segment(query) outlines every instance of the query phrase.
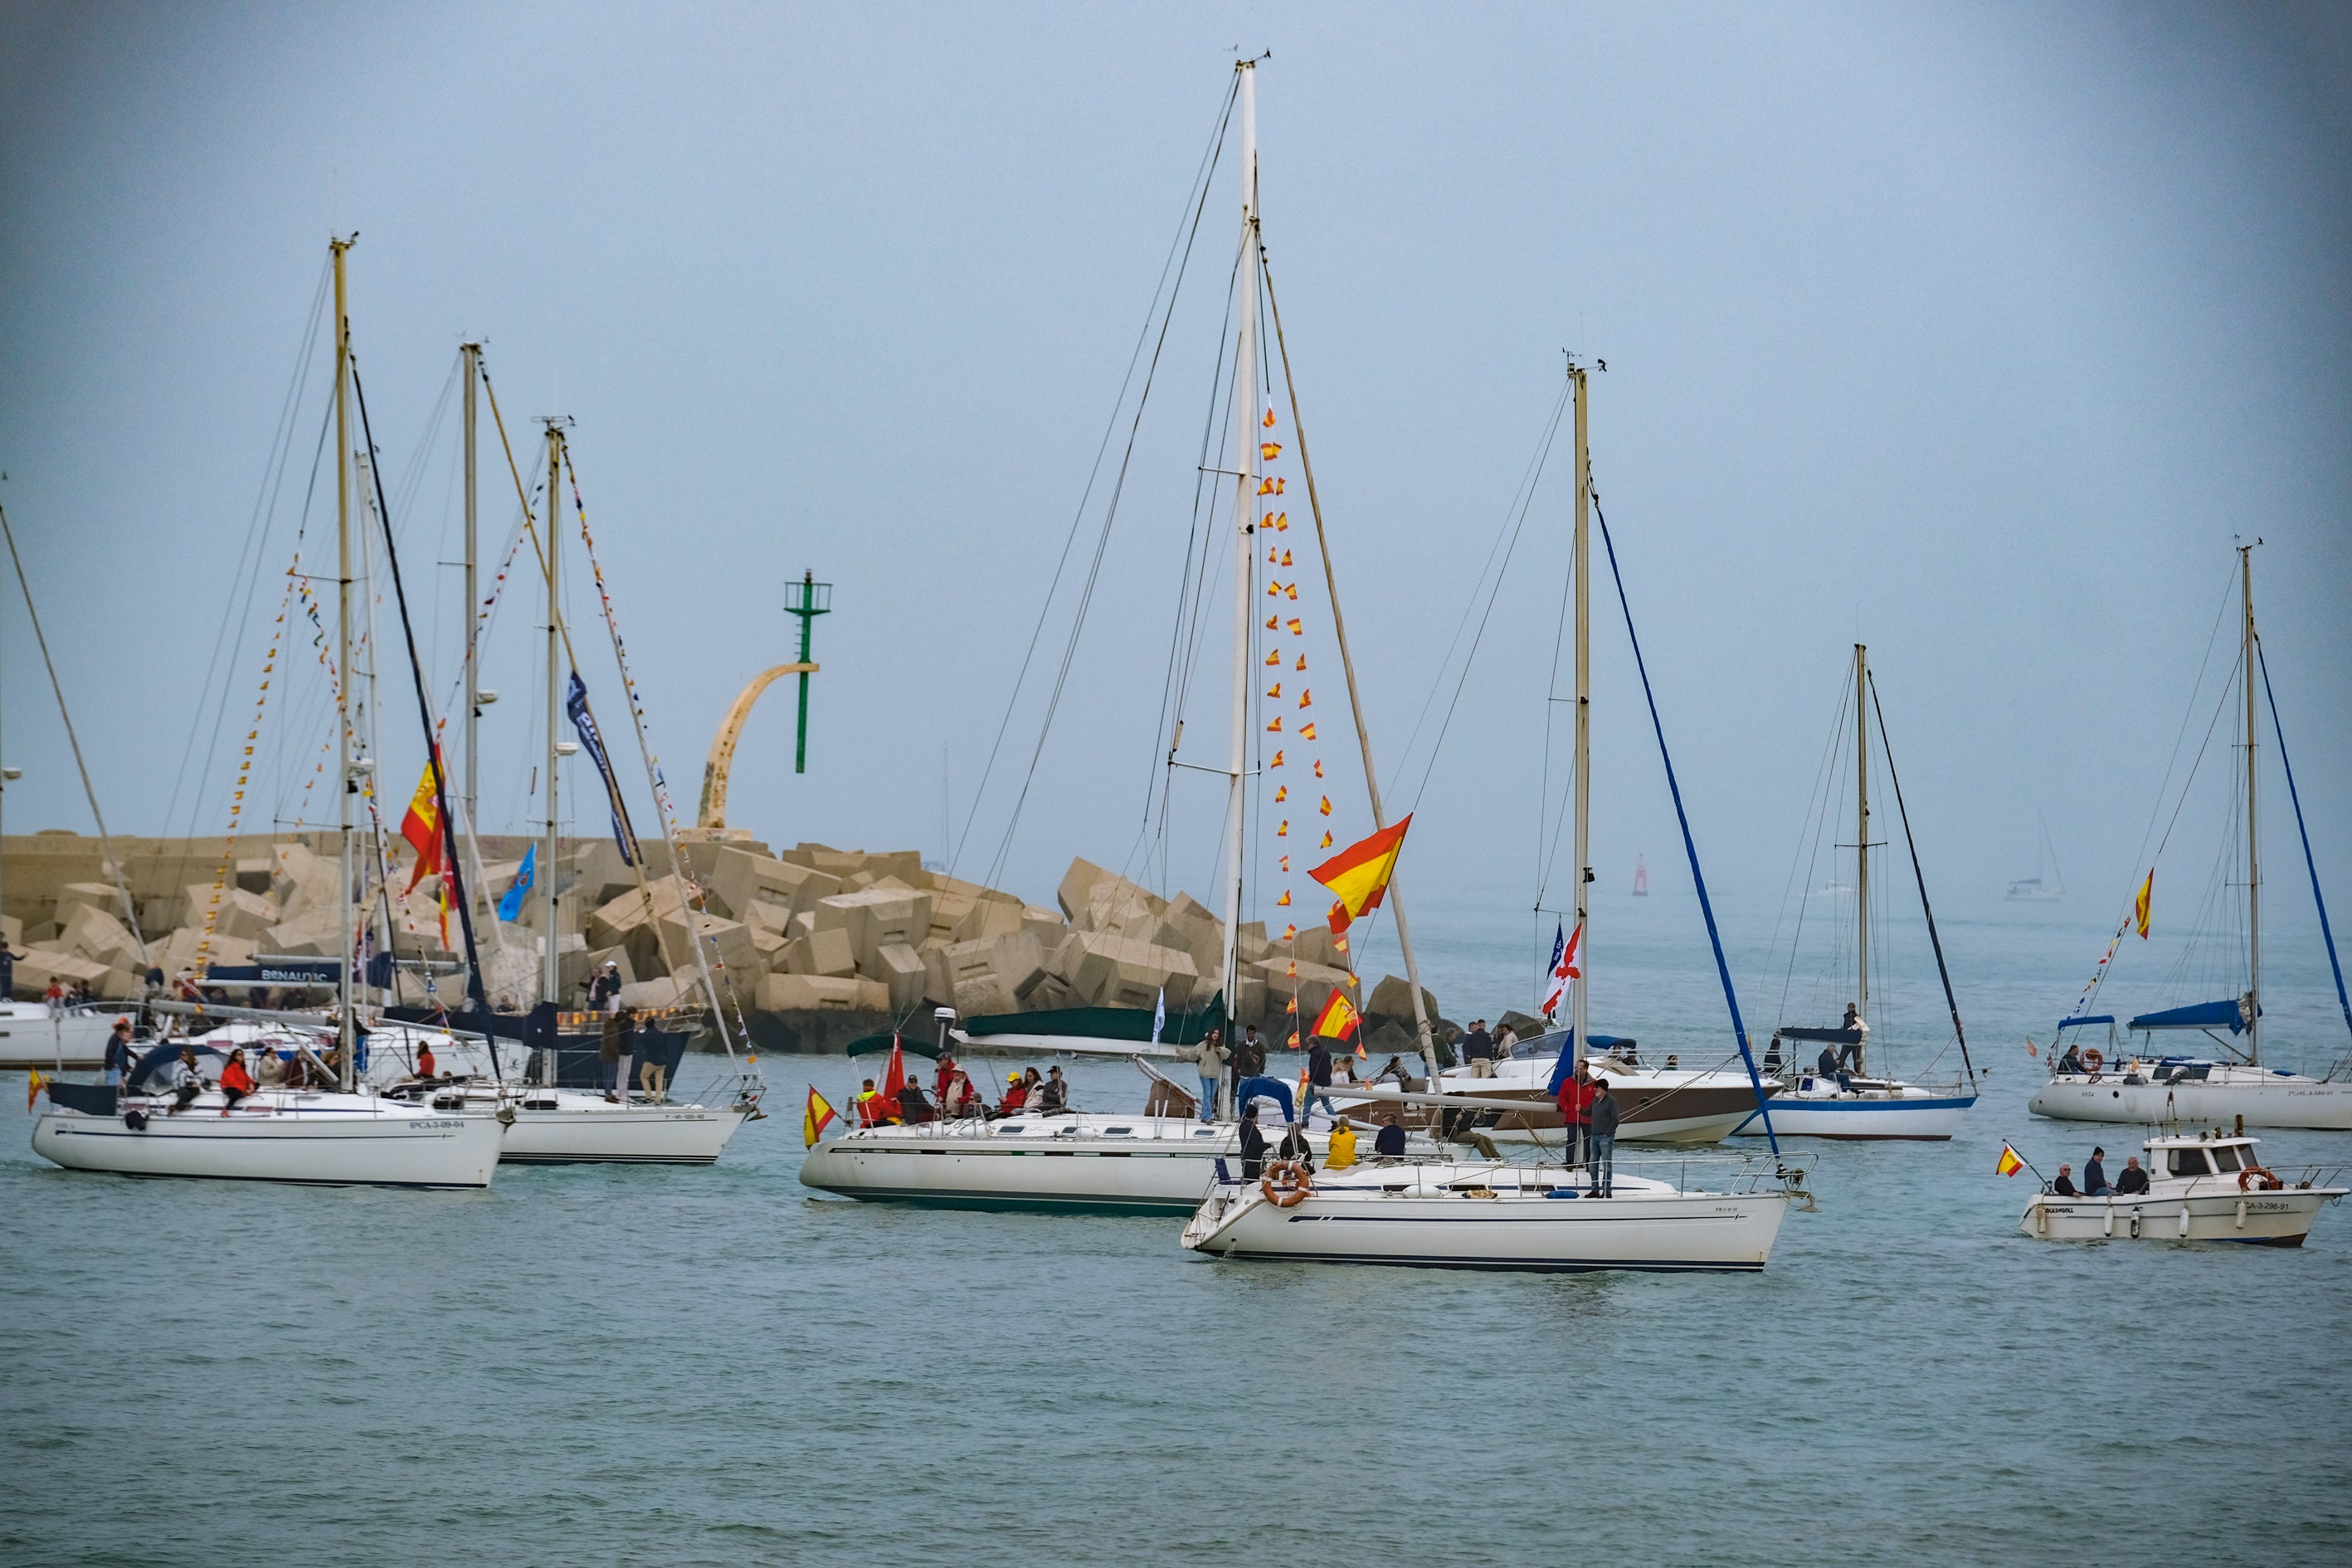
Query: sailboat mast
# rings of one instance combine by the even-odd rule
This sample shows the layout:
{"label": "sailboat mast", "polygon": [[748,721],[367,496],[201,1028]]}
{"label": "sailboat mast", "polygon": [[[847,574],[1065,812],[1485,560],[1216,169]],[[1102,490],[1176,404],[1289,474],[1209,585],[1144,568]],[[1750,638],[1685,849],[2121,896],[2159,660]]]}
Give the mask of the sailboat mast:
{"label": "sailboat mast", "polygon": [[[1868,964],[1869,904],[1868,850],[1870,847],[1867,771],[1866,646],[1856,643],[1854,652],[1856,735],[1857,842],[1856,906],[1857,923],[1857,984],[1856,1014],[1858,1022],[1865,1026],[1869,1013],[1869,968]],[[1857,1067],[1863,1065],[1864,1052],[1858,1045],[1854,1055]]]}
{"label": "sailboat mast", "polygon": [[2251,546],[2240,546],[2242,603],[2242,655],[2244,691],[2245,757],[2245,820],[2247,838],[2248,953],[2248,992],[2243,1005],[2249,1061],[2259,1066],[2260,960],[2259,861],[2258,858],[2254,621],[2251,584]]}
{"label": "sailboat mast", "polygon": [[355,1085],[354,963],[352,807],[358,784],[352,754],[351,597],[353,576],[350,510],[349,344],[345,261],[352,240],[331,240],[334,303],[337,528],[338,531],[338,600],[337,723],[341,784],[338,825],[341,894],[338,900],[341,960],[338,995],[340,1083],[347,1091]]}
{"label": "sailboat mast", "polygon": [[1243,908],[1244,837],[1249,704],[1251,590],[1253,585],[1255,494],[1259,458],[1256,420],[1257,349],[1257,170],[1254,61],[1237,61],[1241,125],[1242,241],[1238,253],[1237,299],[1239,321],[1233,406],[1236,432],[1235,568],[1229,795],[1225,827],[1225,940],[1223,968],[1224,1003],[1229,1019],[1239,1010],[1239,941]]}
{"label": "sailboat mast", "polygon": [[463,602],[465,614],[464,772],[463,792],[465,821],[470,834],[478,821],[478,619],[475,610],[478,601],[478,490],[477,480],[478,387],[480,344],[469,342],[461,345],[462,375],[465,384],[462,424],[464,511]]}
{"label": "sailboat mast", "polygon": [[[561,668],[560,557],[559,531],[555,524],[562,456],[562,437],[556,418],[547,423],[544,561],[547,615],[544,784],[545,830],[537,874],[541,889],[545,931],[541,995],[544,1002],[560,1009],[560,926],[556,873],[560,819],[558,781],[558,717],[562,710],[559,672]],[[554,1053],[551,1047],[546,1059],[549,1084],[553,1082]]]}
{"label": "sailboat mast", "polygon": [[1577,869],[1573,898],[1576,926],[1582,931],[1579,978],[1572,986],[1571,1016],[1573,1047],[1580,1058],[1589,1054],[1588,980],[1592,973],[1592,935],[1589,921],[1590,889],[1593,881],[1590,841],[1590,623],[1589,560],[1591,491],[1588,439],[1588,378],[1585,371],[1571,362],[1569,372],[1574,389],[1575,499],[1571,566],[1575,618],[1573,789],[1573,859]]}

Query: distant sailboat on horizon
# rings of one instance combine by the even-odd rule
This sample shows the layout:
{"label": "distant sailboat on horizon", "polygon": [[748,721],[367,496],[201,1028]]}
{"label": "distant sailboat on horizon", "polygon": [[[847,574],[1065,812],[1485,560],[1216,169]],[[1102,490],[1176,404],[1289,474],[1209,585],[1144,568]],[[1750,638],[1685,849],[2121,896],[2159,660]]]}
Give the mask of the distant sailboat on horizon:
{"label": "distant sailboat on horizon", "polygon": [[[2038,834],[2036,871],[2032,877],[2014,879],[2008,885],[2006,899],[2011,901],[2059,901],[2064,898],[2063,877],[2058,868],[2044,816],[2037,813]],[[2045,864],[2050,874],[2044,878]]]}

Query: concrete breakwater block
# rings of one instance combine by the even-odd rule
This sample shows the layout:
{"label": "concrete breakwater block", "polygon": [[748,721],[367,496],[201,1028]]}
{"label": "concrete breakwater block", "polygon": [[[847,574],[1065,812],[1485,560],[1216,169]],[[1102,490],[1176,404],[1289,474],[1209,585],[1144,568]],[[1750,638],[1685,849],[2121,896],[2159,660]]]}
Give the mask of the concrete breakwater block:
{"label": "concrete breakwater block", "polygon": [[268,897],[232,886],[220,886],[215,907],[214,885],[203,882],[184,887],[178,925],[203,931],[209,916],[214,933],[245,939],[258,939],[279,919],[278,909]]}
{"label": "concrete breakwater block", "polygon": [[759,1005],[762,1012],[863,1012],[887,1015],[890,1012],[888,989],[879,982],[856,977],[841,978],[796,974],[770,974],[760,984]]}

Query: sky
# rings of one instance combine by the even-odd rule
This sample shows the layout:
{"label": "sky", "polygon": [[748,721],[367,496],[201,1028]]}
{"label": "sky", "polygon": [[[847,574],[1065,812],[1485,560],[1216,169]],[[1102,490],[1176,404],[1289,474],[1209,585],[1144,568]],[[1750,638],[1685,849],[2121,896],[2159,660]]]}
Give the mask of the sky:
{"label": "sky", "polygon": [[[111,827],[125,833],[221,832],[288,566],[332,572],[331,489],[312,491],[325,351],[300,359],[330,234],[350,234],[352,335],[436,703],[458,668],[457,345],[478,335],[526,469],[542,415],[566,415],[583,501],[666,777],[690,818],[709,739],[737,690],[797,648],[782,591],[806,569],[835,591],[816,638],[807,773],[795,774],[790,682],[754,710],[736,756],[729,820],[772,843],[913,848],[1045,901],[1076,854],[1216,901],[1222,781],[1180,770],[1159,837],[1165,674],[1179,618],[1208,627],[1184,701],[1186,763],[1224,766],[1230,554],[1202,603],[1180,605],[1239,208],[1228,141],[1139,419],[1125,378],[1243,51],[1257,68],[1264,228],[1388,806],[1417,813],[1403,879],[1430,899],[1529,904],[1567,751],[1546,734],[1574,494],[1565,437],[1550,449],[1490,604],[1486,575],[1561,389],[1563,349],[1591,360],[1591,457],[1710,885],[1730,905],[1768,906],[1788,889],[1856,641],[1867,644],[1930,883],[1964,909],[2032,870],[2043,822],[2072,898],[2119,910],[2144,870],[2177,744],[2212,716],[2209,651],[2242,541],[2256,537],[2256,606],[2323,877],[2352,886],[2352,21],[2324,6],[2067,5],[930,7],[16,5],[0,21],[0,489]],[[1672,809],[1607,577],[1593,581],[1593,862],[1601,880],[1686,887]],[[9,831],[90,825],[20,600],[0,597],[0,721]],[[519,581],[488,633],[480,826],[530,832],[540,746],[535,588]],[[243,823],[323,816],[324,684],[299,619]],[[1371,826],[1316,574],[1303,574],[1335,816],[1340,843]],[[649,810],[592,584],[574,548],[566,615],[641,817]],[[424,757],[404,659],[382,665],[383,776],[396,806]],[[2227,715],[2179,830],[2195,880],[2226,824]],[[481,548],[512,541],[516,491],[485,428]],[[1261,773],[1249,836],[1255,916],[1280,888]],[[2301,874],[2275,773],[2263,798],[2270,876]],[[593,834],[602,810],[576,776],[566,816]],[[1080,637],[1067,631],[1097,540],[1105,540]],[[279,474],[273,465],[290,384],[307,363]]]}

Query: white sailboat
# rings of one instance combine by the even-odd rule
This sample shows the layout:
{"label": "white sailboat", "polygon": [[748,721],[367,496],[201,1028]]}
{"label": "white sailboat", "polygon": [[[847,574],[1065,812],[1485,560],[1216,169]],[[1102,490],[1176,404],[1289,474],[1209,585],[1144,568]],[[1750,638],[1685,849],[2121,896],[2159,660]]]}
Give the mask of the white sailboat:
{"label": "white sailboat", "polygon": [[[1239,1129],[1231,1121],[1205,1126],[1189,1116],[1085,1114],[850,1129],[811,1148],[800,1173],[803,1184],[848,1196],[956,1206],[1024,1207],[1106,1212],[1192,1212],[1212,1187],[1216,1159],[1239,1156]],[[1234,658],[1229,765],[1209,771],[1226,775],[1221,998],[1239,995],[1252,684],[1250,635],[1263,458],[1254,389],[1260,384],[1258,181],[1254,61],[1235,64],[1242,225],[1236,266],[1233,481],[1235,575],[1233,616]],[[1140,1039],[1086,1038],[996,1020],[985,1037],[958,1037],[968,1050],[1130,1056],[1152,1077]],[[1391,884],[1385,907],[1395,915],[1425,1064],[1434,1071],[1433,1047],[1401,895]],[[1376,827],[1387,826],[1368,754],[1367,772]],[[1319,1129],[1308,1134],[1319,1155],[1328,1135]],[[1347,643],[1335,596],[1334,613],[1344,658]],[[1412,1146],[1428,1153],[1434,1147],[1416,1139]]]}
{"label": "white sailboat", "polygon": [[[1562,1271],[1597,1270],[1755,1271],[1763,1268],[1789,1205],[1802,1198],[1802,1174],[1780,1163],[1776,1143],[1770,1166],[1726,1159],[1720,1185],[1685,1189],[1691,1162],[1676,1162],[1674,1180],[1630,1169],[1625,1175],[1465,1160],[1392,1162],[1312,1174],[1294,1166],[1228,1173],[1185,1228],[1184,1246],[1218,1258],[1383,1264],[1492,1270]],[[1572,563],[1575,610],[1574,912],[1580,936],[1590,921],[1590,483],[1586,373],[1571,361],[1577,486]],[[1486,1077],[1446,1081],[1433,1074],[1432,1095],[1376,1089],[1373,1096],[1475,1110],[1523,1105],[1525,1100],[1486,1097]],[[1548,1071],[1582,1057],[1609,1071],[1588,1026],[1589,947],[1582,973],[1570,988],[1571,1034]],[[1746,1112],[1766,1100],[1750,1068]],[[1710,910],[1693,851],[1694,879],[1703,910]]]}
{"label": "white sailboat", "polygon": [[[1850,1018],[1834,1026],[1785,1026],[1776,1030],[1766,1058],[1767,1071],[1781,1068],[1782,1092],[1772,1101],[1771,1124],[1780,1136],[1866,1140],[1949,1140],[1977,1098],[1963,1028],[1914,844],[1911,861],[1967,1080],[1926,1085],[1868,1070],[1871,992],[1871,837],[1869,713],[1876,702],[1864,644],[1853,647],[1856,830],[1854,882],[1855,999]],[[1799,1052],[1784,1052],[1784,1044],[1823,1047],[1818,1062],[1803,1062]],[[1744,1135],[1761,1135],[1762,1120],[1751,1116],[1739,1128]],[[1907,845],[1911,835],[1897,781],[1896,794]]]}
{"label": "white sailboat", "polygon": [[[2269,686],[2252,607],[2250,546],[2240,546],[2242,794],[2245,912],[2243,991],[2235,996],[2139,1014],[2119,1028],[2116,1016],[2088,1011],[2114,971],[2110,960],[2127,929],[2145,921],[2137,910],[2126,917],[2073,1014],[2060,1023],[2052,1051],[2052,1076],[2028,1100],[2032,1113],[2057,1119],[2144,1125],[2189,1123],[2352,1131],[2352,1056],[2341,1058],[2319,1079],[2263,1065],[2261,872],[2258,804],[2256,680]],[[2307,833],[2301,835],[2321,931],[2347,1030],[2352,1030],[2352,1013]],[[2154,1042],[2199,1034],[2220,1048],[2219,1056],[2176,1054]],[[2273,729],[2300,831],[2303,815],[2272,700]],[[2083,1032],[2105,1027],[2105,1047],[2084,1045]]]}
{"label": "white sailboat", "polygon": [[2005,896],[2008,901],[2038,902],[2057,902],[2064,899],[2063,876],[2058,869],[2045,819],[2037,815],[2037,861],[2035,873],[2030,877],[2013,879],[2008,885]]}
{"label": "white sailboat", "polygon": [[348,240],[332,241],[338,496],[338,731],[341,861],[341,931],[336,1055],[341,1079],[337,1089],[260,1088],[231,1108],[218,1089],[206,1086],[191,1100],[160,1090],[157,1076],[179,1054],[176,1041],[142,1058],[119,1094],[111,1086],[49,1085],[49,1108],[35,1121],[34,1151],[65,1168],[138,1175],[203,1177],[328,1184],[480,1187],[491,1183],[504,1130],[496,1117],[457,1113],[391,1100],[356,1079],[356,985],[351,956],[357,946],[352,903],[353,800],[370,765],[352,752],[351,587],[352,584],[351,363],[345,276]]}
{"label": "white sailboat", "polygon": [[115,1018],[132,1016],[136,1005],[111,1006],[99,1005],[55,1007],[43,1001],[0,1000],[0,1070],[87,1070],[100,1068]]}

